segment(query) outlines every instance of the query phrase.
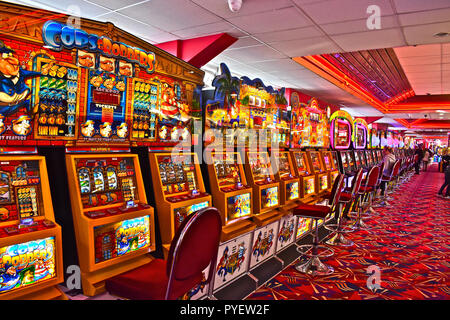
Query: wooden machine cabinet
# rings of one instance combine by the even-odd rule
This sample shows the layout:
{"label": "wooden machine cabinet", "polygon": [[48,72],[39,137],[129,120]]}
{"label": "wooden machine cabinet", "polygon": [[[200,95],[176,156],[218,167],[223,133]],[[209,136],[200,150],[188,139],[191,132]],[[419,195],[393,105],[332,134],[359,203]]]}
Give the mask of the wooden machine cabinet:
{"label": "wooden machine cabinet", "polygon": [[275,180],[280,183],[280,199],[281,209],[287,213],[288,213],[300,203],[300,189],[301,183],[299,177],[295,171],[294,162],[292,158],[292,154],[288,151],[279,151],[273,154],[276,161],[275,162],[277,165],[275,175]]}

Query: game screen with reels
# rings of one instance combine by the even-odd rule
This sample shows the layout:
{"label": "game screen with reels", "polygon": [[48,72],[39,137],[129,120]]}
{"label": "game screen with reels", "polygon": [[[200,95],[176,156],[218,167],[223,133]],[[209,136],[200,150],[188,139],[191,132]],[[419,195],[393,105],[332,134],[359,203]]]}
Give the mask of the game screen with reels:
{"label": "game screen with reels", "polygon": [[40,173],[38,160],[7,160],[1,162],[0,173],[0,222],[21,220],[22,219],[38,217],[43,215],[43,205]]}
{"label": "game screen with reels", "polygon": [[130,201],[138,201],[138,193],[136,189],[136,175],[133,158],[116,156],[118,157],[84,158],[75,159],[77,175],[80,189],[82,203],[84,208],[88,208],[129,202]]}
{"label": "game screen with reels", "polygon": [[54,236],[49,238],[35,240],[23,243],[2,247],[0,249],[0,295],[27,286],[45,281],[56,277],[55,258],[56,249]]}
{"label": "game screen with reels", "polygon": [[349,123],[345,121],[339,120],[337,120],[337,123],[335,127],[335,133],[334,131],[335,141],[334,139],[336,148],[337,147],[346,148],[349,146],[350,138],[351,127]]}
{"label": "game screen with reels", "polygon": [[278,172],[281,178],[287,177],[291,174],[291,170],[289,161],[288,154],[287,152],[280,152],[279,154],[278,152],[276,159],[278,162],[278,168],[279,172]]}
{"label": "game screen with reels", "polygon": [[95,263],[97,263],[119,257],[134,251],[147,247],[151,245],[150,234],[150,218],[148,215],[136,218],[108,224],[100,226],[94,227],[95,255]]}
{"label": "game screen with reels", "polygon": [[233,185],[237,183],[242,182],[240,172],[240,170],[237,158],[237,154],[219,153],[214,153],[212,157],[217,178],[219,187]]}
{"label": "game screen with reels", "polygon": [[261,205],[262,209],[273,207],[278,205],[278,187],[273,187],[269,188],[263,189],[261,191]]}
{"label": "game screen with reels", "polygon": [[266,153],[249,152],[248,155],[250,167],[252,172],[254,181],[257,182],[263,181],[268,178],[271,178],[271,171],[269,158],[267,153]]}
{"label": "game screen with reels", "polygon": [[322,170],[319,157],[319,153],[317,152],[310,152],[310,154],[314,171],[317,172],[322,172]]}
{"label": "game screen with reels", "polygon": [[315,181],[314,177],[304,178],[305,185],[304,183],[304,194],[306,195],[310,195],[315,193]]}
{"label": "game screen with reels", "polygon": [[307,169],[305,160],[304,155],[303,153],[295,152],[294,155],[298,170],[299,175],[302,175],[307,174]]}
{"label": "game screen with reels", "polygon": [[194,162],[194,158],[193,154],[172,156],[170,153],[166,155],[161,155],[157,156],[157,161],[159,165],[160,178],[163,186],[163,190],[165,195],[184,193],[198,189],[198,185],[196,173],[196,168]]}
{"label": "game screen with reels", "polygon": [[237,195],[227,198],[227,211],[226,222],[227,224],[233,221],[236,221],[242,218],[249,216],[251,213],[251,193],[245,193],[243,194]]}
{"label": "game screen with reels", "polygon": [[327,172],[328,170],[329,172],[332,168],[331,162],[329,156],[329,155],[330,154],[326,153],[322,155],[324,156],[323,157]]}

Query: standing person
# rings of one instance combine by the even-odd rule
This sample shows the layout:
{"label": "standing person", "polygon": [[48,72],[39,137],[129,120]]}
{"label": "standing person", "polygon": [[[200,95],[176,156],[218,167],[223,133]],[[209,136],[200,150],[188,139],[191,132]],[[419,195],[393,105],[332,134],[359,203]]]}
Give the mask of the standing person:
{"label": "standing person", "polygon": [[[393,167],[396,161],[396,158],[391,148],[386,146],[383,150],[383,159],[384,165],[383,176],[388,177],[390,176],[393,169]],[[386,187],[386,182],[382,180],[380,187],[381,191],[381,195],[385,195],[384,194]]]}
{"label": "standing person", "polygon": [[[448,199],[450,199],[450,165],[447,165],[444,172],[445,176],[445,179],[443,184],[438,192],[438,196],[444,197]],[[446,191],[445,196],[443,194],[445,187],[447,187]]]}
{"label": "standing person", "polygon": [[430,153],[429,149],[425,149],[425,150],[422,162],[423,164],[423,170],[424,172],[428,170],[427,169],[430,159],[431,155],[431,151]]}
{"label": "standing person", "polygon": [[423,152],[422,148],[420,146],[416,146],[414,155],[418,155],[418,159],[416,163],[415,164],[415,174],[419,174],[420,172],[420,165],[422,161],[424,155]]}

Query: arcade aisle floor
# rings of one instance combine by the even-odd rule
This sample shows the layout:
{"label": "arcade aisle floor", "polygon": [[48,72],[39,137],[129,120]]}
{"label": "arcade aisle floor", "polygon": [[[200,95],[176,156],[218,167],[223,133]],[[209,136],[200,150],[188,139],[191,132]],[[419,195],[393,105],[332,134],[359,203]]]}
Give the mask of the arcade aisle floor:
{"label": "arcade aisle floor", "polygon": [[[369,231],[360,231],[348,234],[348,238],[355,242],[354,248],[335,248],[335,256],[323,261],[334,267],[335,273],[329,276],[312,278],[301,274],[291,265],[278,275],[247,298],[249,300],[284,300],[349,299],[353,300],[368,299],[399,299],[403,300],[436,299],[450,299],[450,235],[448,231],[450,226],[450,200],[438,197],[437,193],[444,179],[443,174],[438,172],[436,164],[430,166],[428,171],[413,176],[411,180],[398,189],[390,206],[376,209],[378,216],[365,221],[372,227]],[[367,288],[367,280],[369,276],[366,271],[371,264],[380,267],[381,288],[373,291]],[[69,299],[76,300],[114,300],[119,299],[106,293],[93,297],[87,297],[77,292],[67,292]]]}
{"label": "arcade aisle floor", "polygon": [[[379,216],[365,220],[372,229],[368,231],[360,231],[348,234],[348,238],[355,242],[354,248],[335,248],[335,256],[323,261],[334,267],[335,273],[329,276],[312,278],[299,273],[292,265],[247,298],[250,300],[315,299],[319,300],[334,299],[368,300],[373,299],[399,299],[404,300],[441,299],[450,300],[450,200],[438,197],[437,193],[444,179],[443,173],[438,173],[436,163],[427,171],[416,175],[399,189],[389,207],[376,209]],[[370,275],[366,273],[367,268],[372,265],[380,267],[381,288],[373,291],[367,288],[367,281]]]}

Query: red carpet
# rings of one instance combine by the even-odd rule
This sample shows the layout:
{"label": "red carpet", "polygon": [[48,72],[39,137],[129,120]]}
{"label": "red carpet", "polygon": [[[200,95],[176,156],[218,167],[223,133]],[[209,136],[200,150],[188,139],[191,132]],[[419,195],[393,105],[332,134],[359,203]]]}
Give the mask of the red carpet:
{"label": "red carpet", "polygon": [[[359,231],[348,234],[348,238],[355,242],[355,246],[348,248],[334,247],[335,255],[323,261],[334,267],[335,271],[332,275],[312,278],[296,271],[292,265],[286,269],[250,296],[249,300],[309,299],[313,300],[340,299],[399,299],[403,300],[442,299],[450,299],[449,272],[450,262],[449,255],[450,237],[449,232],[450,200],[437,197],[437,193],[444,179],[443,173],[437,173],[435,165],[429,167],[429,171],[414,176],[410,181],[399,188],[390,207],[376,209],[380,216],[364,221],[373,228],[369,231]],[[381,273],[381,288],[372,290],[367,287],[367,281],[370,275],[366,270],[371,265],[379,266]]]}

